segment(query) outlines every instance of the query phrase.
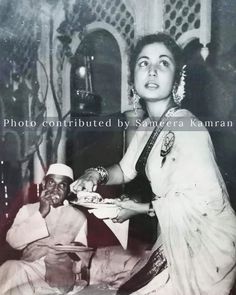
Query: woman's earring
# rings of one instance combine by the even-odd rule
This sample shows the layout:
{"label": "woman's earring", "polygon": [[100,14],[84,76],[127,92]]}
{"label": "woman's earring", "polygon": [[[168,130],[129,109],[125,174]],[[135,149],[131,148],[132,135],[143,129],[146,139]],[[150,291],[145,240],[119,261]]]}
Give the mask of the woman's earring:
{"label": "woman's earring", "polygon": [[131,91],[131,100],[133,105],[133,109],[135,112],[135,114],[137,114],[137,110],[140,108],[139,99],[140,101],[140,96],[139,96],[134,88],[132,88]]}
{"label": "woman's earring", "polygon": [[180,106],[183,99],[184,99],[185,95],[185,87],[186,81],[185,83],[186,73],[186,65],[184,65],[181,71],[179,84],[175,83],[172,92],[173,98],[175,103]]}

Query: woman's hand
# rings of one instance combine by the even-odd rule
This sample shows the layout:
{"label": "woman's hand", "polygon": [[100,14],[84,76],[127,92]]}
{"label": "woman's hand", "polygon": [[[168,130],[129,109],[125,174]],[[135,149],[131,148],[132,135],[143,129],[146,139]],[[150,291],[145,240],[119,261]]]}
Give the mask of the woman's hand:
{"label": "woman's hand", "polygon": [[[97,187],[98,184],[100,180],[100,176],[98,172],[92,168],[91,168],[87,170],[86,170],[84,174],[77,180],[70,185],[70,188],[73,193],[77,194],[77,192],[84,190],[89,192],[96,191]],[[116,164],[106,169],[108,173],[109,178],[107,183],[105,184],[110,185],[116,185],[124,183],[124,177],[123,172],[118,164]]]}
{"label": "woman's hand", "polygon": [[127,197],[126,197],[122,199],[114,199],[114,204],[119,207],[125,209],[136,211],[138,215],[139,214],[147,213],[149,208],[149,204],[147,203],[140,203]]}
{"label": "woman's hand", "polygon": [[114,203],[118,208],[119,206],[120,210],[116,218],[112,219],[113,222],[117,222],[121,223],[126,220],[138,214],[145,214],[148,212],[149,208],[149,204],[147,203],[139,203],[133,200],[132,200],[126,196],[123,196],[122,199],[114,199]]}
{"label": "woman's hand", "polygon": [[76,194],[80,191],[84,190],[85,191],[91,192],[96,191],[98,183],[100,178],[99,173],[95,170],[87,170],[83,175],[70,185],[70,188],[72,192]]}
{"label": "woman's hand", "polygon": [[118,215],[114,218],[111,220],[115,223],[121,223],[125,221],[138,214],[136,211],[128,209],[120,209]]}

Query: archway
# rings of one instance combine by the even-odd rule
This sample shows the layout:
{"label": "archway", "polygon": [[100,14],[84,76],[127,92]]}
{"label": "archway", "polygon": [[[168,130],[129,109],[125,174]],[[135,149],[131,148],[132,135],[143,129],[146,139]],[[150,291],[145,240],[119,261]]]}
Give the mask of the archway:
{"label": "archway", "polygon": [[[101,28],[96,30],[89,31],[78,45],[77,49],[74,48],[74,56],[71,65],[70,83],[71,103],[71,111],[72,119],[87,121],[91,122],[91,119],[100,120],[105,122],[110,119],[114,122],[121,116],[122,103],[121,99],[122,93],[122,59],[120,47],[114,35],[105,29]],[[119,129],[113,124],[101,132],[100,126],[93,128],[73,128],[68,135],[67,152],[67,163],[72,166],[76,175],[80,175],[86,168],[98,165],[102,165],[107,166],[119,161],[122,155],[123,149],[123,139],[122,128]],[[85,97],[81,97],[80,92],[85,92]]]}
{"label": "archway", "polygon": [[[119,112],[121,109],[121,59],[119,47],[114,37],[107,31],[101,29],[87,34],[80,44],[75,53],[71,69],[71,109],[79,114],[83,113],[108,114]],[[79,90],[83,90],[97,94],[93,97],[88,95],[84,102],[87,102],[87,106],[81,105],[80,100],[82,96],[77,94],[82,92]],[[99,106],[99,98],[101,104]]]}

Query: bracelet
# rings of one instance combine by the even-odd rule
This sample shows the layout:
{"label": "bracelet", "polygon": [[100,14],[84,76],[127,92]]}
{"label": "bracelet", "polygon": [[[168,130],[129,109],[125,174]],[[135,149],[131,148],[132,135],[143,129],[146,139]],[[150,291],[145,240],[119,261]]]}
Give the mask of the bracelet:
{"label": "bracelet", "polygon": [[99,184],[106,184],[108,182],[109,178],[108,172],[104,167],[100,166],[94,168],[90,168],[84,171],[86,172],[84,173],[92,171],[96,171],[99,175]]}
{"label": "bracelet", "polygon": [[152,202],[149,203],[149,208],[147,213],[150,217],[154,217],[155,215],[155,211],[153,207]]}

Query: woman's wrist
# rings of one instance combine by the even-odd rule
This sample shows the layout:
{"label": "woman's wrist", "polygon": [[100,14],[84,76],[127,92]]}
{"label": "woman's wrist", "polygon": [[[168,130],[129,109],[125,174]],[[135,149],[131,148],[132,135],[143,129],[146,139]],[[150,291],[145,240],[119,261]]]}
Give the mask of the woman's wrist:
{"label": "woman's wrist", "polygon": [[129,195],[125,194],[122,194],[120,197],[120,202],[129,202],[129,204],[127,207],[123,205],[123,208],[126,208],[135,211],[139,214],[147,214],[152,217],[155,216],[155,212],[152,206],[152,203],[143,203],[136,199],[132,197],[132,199]]}
{"label": "woman's wrist", "polygon": [[147,214],[151,217],[154,217],[156,215],[155,212],[154,207],[153,209],[152,201],[151,203],[150,201],[149,206]]}
{"label": "woman's wrist", "polygon": [[107,170],[103,167],[101,166],[97,166],[99,167],[90,168],[86,170],[85,169],[85,173],[94,172],[96,172],[98,176],[98,184],[105,184],[107,183],[109,179],[109,175]]}
{"label": "woman's wrist", "polygon": [[139,210],[140,214],[147,214],[149,209],[149,203],[138,203],[140,207],[140,212]]}
{"label": "woman's wrist", "polygon": [[151,201],[150,203],[136,203],[136,207],[137,205],[136,209],[137,209],[136,211],[141,214],[146,214],[150,216],[150,217],[154,217],[155,216],[155,212],[153,208]]}
{"label": "woman's wrist", "polygon": [[134,204],[132,208],[132,205],[130,209],[135,211],[140,214],[147,214],[147,213],[149,209],[149,203],[142,203],[134,201]]}

